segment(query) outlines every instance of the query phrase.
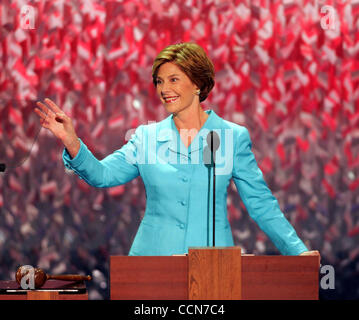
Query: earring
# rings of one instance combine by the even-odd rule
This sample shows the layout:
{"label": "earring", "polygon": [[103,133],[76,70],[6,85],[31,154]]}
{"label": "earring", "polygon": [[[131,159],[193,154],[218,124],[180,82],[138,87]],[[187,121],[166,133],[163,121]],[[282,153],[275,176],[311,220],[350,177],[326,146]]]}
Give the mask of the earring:
{"label": "earring", "polygon": [[199,96],[201,91],[198,89],[195,94]]}

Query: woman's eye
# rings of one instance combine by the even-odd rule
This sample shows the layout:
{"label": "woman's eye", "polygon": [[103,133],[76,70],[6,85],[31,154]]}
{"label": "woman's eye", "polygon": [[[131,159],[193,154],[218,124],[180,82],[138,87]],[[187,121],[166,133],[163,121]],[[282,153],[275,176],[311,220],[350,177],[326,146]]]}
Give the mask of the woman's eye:
{"label": "woman's eye", "polygon": [[[158,79],[156,80],[156,84],[162,84],[162,80]],[[169,80],[172,82],[175,82],[179,79],[177,78],[173,78]]]}

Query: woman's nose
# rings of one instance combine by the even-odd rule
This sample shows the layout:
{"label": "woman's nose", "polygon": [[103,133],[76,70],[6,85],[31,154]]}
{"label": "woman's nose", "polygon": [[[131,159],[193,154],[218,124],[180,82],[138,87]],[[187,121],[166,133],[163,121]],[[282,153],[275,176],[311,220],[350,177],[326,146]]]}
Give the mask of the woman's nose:
{"label": "woman's nose", "polygon": [[163,82],[161,86],[161,92],[164,93],[168,92],[169,90],[169,86],[168,82]]}

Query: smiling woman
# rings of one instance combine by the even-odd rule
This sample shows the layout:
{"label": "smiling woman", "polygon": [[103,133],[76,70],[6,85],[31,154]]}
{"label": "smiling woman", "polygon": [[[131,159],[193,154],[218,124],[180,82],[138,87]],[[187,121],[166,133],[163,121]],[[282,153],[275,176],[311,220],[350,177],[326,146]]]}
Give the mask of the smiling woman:
{"label": "smiling woman", "polygon": [[172,113],[174,123],[180,134],[183,143],[187,148],[192,142],[195,137],[187,134],[188,130],[195,130],[198,132],[203,126],[209,115],[202,109],[200,103],[205,100],[214,86],[215,82],[214,77],[215,75],[213,63],[208,57],[203,48],[194,43],[179,43],[167,47],[162,50],[155,59],[153,64],[152,73],[153,82],[156,88],[157,94],[159,98],[162,102],[167,112]]}
{"label": "smiling woman", "polygon": [[156,85],[157,94],[168,112],[178,114],[182,111],[187,110],[188,108],[194,111],[198,110],[200,102],[199,103],[198,93],[199,89],[184,72],[183,73],[175,63],[167,62],[160,66],[158,73]]}
{"label": "smiling woman", "polygon": [[[281,211],[277,201],[269,189],[257,164],[252,149],[252,144],[248,130],[244,127],[221,118],[212,110],[203,110],[201,103],[207,98],[215,83],[213,64],[201,47],[193,43],[182,43],[169,46],[162,50],[156,58],[153,65],[153,82],[159,98],[170,115],[158,123],[139,126],[129,141],[119,149],[99,161],[76,134],[72,121],[55,103],[48,99],[44,100],[47,105],[39,102],[36,111],[43,125],[64,143],[63,159],[65,166],[75,172],[90,185],[101,188],[123,185],[140,175],[146,189],[146,211],[128,255],[170,255],[187,253],[189,247],[203,247],[211,245],[226,247],[234,245],[233,238],[227,214],[227,189],[231,181],[236,185],[238,192],[250,215],[259,226],[269,237],[282,254],[287,255],[311,254]],[[213,168],[205,160],[204,151],[209,148],[205,136],[208,131],[215,131],[222,137],[220,142],[224,158],[231,164],[230,169],[216,174],[216,195],[215,202],[208,186],[213,183],[210,172]],[[161,158],[160,162],[143,161],[141,155],[155,155]],[[216,210],[216,216],[211,215]]]}
{"label": "smiling woman", "polygon": [[162,79],[158,82],[160,74],[159,73],[160,67],[167,62],[171,62],[175,65],[198,87],[199,93],[199,101],[202,102],[206,99],[215,84],[215,79],[214,81],[215,73],[213,63],[208,57],[202,47],[194,43],[180,43],[178,44],[171,45],[162,50],[155,59],[152,69],[152,74],[153,82],[156,87],[160,83],[162,83]]}

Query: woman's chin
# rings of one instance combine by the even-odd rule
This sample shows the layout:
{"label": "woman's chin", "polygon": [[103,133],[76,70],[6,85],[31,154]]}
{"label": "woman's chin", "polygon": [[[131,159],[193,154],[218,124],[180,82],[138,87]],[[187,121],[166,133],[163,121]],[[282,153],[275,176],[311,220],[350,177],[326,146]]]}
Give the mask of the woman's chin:
{"label": "woman's chin", "polygon": [[178,106],[177,104],[177,106],[173,104],[164,103],[164,106],[166,110],[170,113],[174,113],[175,112],[179,109]]}

